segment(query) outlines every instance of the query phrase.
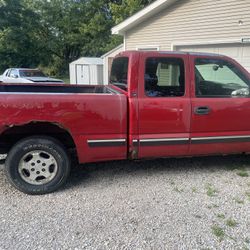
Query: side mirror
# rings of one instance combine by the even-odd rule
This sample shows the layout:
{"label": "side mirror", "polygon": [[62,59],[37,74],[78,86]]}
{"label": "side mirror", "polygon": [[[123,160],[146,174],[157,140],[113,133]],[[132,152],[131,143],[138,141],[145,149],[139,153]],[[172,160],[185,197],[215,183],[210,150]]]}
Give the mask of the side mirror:
{"label": "side mirror", "polygon": [[247,88],[240,88],[242,89],[238,89],[232,92],[231,95],[233,97],[248,97],[249,95],[249,89]]}
{"label": "side mirror", "polygon": [[14,78],[18,78],[18,75],[16,74],[15,73]]}

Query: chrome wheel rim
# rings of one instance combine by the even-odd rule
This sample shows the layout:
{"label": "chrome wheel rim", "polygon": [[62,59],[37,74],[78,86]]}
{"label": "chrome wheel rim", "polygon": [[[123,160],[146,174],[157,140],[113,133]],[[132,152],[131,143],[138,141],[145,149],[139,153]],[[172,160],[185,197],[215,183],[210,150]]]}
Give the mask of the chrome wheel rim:
{"label": "chrome wheel rim", "polygon": [[53,156],[53,155],[45,151],[39,150],[34,150],[36,151],[31,151],[24,155],[21,159],[18,166],[18,171],[22,179],[26,182],[33,185],[43,185],[48,183],[54,179],[58,171],[58,165],[56,160]]}

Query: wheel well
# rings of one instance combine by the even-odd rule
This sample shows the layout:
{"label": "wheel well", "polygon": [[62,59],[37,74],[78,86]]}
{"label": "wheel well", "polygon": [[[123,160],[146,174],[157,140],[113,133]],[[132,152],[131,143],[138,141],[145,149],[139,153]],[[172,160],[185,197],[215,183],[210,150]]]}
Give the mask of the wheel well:
{"label": "wheel well", "polygon": [[54,138],[61,142],[67,149],[70,149],[75,150],[76,147],[73,139],[70,133],[65,129],[61,127],[57,124],[46,122],[32,122],[27,124],[19,126],[14,126],[9,128],[3,132],[0,136],[0,149],[1,153],[7,153],[16,142],[26,137],[38,135],[47,136],[53,137]]}

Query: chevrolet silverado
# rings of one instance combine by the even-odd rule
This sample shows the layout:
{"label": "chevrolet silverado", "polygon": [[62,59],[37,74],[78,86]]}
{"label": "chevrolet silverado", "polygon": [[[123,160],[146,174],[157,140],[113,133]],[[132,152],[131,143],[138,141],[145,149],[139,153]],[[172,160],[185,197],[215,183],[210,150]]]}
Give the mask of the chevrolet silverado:
{"label": "chevrolet silverado", "polygon": [[5,165],[6,174],[11,184],[21,191],[30,194],[43,194],[55,191],[65,183],[70,172],[71,160],[75,155],[79,163],[97,162],[114,160],[154,158],[161,157],[184,157],[188,156],[241,154],[250,152],[250,97],[249,93],[250,79],[250,73],[231,58],[221,55],[201,53],[175,52],[157,52],[128,51],[119,54],[113,61],[109,86],[69,86],[41,85],[37,86],[21,84],[0,84],[0,145],[1,153],[7,153]]}

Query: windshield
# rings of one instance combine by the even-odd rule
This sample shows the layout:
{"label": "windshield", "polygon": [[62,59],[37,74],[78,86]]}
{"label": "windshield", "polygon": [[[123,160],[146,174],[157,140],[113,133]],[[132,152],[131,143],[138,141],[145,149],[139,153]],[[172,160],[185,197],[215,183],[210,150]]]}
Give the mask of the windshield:
{"label": "windshield", "polygon": [[38,70],[21,70],[19,71],[20,77],[46,77],[43,72],[42,72]]}
{"label": "windshield", "polygon": [[112,64],[111,74],[110,79],[110,83],[115,85],[125,90],[127,90],[128,78],[128,65],[129,59],[126,57],[121,57],[114,59],[114,60]]}

